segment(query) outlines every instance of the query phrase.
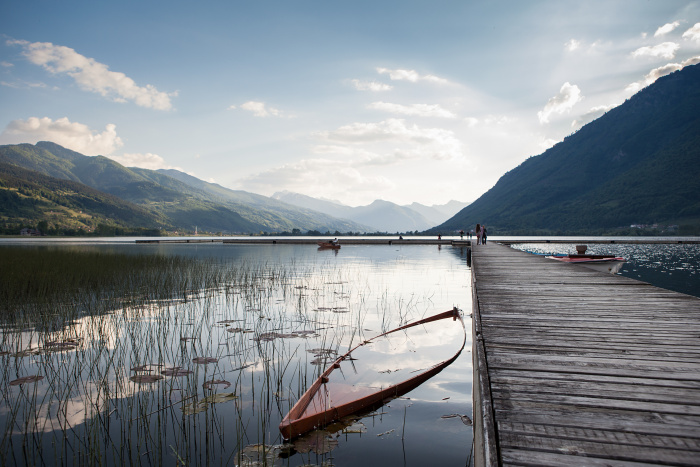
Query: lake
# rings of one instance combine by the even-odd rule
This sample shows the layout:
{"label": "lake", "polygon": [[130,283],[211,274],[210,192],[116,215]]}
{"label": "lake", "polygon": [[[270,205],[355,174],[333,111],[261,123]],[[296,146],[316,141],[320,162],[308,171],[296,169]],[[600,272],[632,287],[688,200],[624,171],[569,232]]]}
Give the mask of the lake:
{"label": "lake", "polygon": [[[470,274],[465,249],[450,246],[344,245],[340,251],[320,250],[311,245],[135,244],[129,239],[70,240],[0,240],[0,262],[6,272],[22,268],[26,274],[13,288],[30,290],[45,298],[44,303],[20,302],[2,316],[0,350],[3,365],[0,422],[5,428],[0,459],[4,464],[140,464],[337,465],[468,465],[471,459],[472,429],[461,417],[472,415],[471,308]],[[386,331],[454,307],[462,310],[467,330],[467,345],[454,363],[419,387],[371,413],[285,444],[277,428],[283,417],[331,360],[359,343]],[[700,296],[700,245],[589,244],[590,252],[620,255],[628,260],[620,274],[679,292]],[[421,356],[458,335],[404,339],[412,345],[392,344],[374,366],[375,376],[421,368]],[[573,253],[575,244],[522,243],[513,247],[537,254]],[[60,273],[41,285],[42,272],[54,268]],[[17,248],[21,254],[11,263],[2,262]]]}
{"label": "lake", "polygon": [[[77,275],[78,286],[42,305],[21,304],[3,321],[2,354],[3,363],[1,424],[6,428],[1,455],[3,464],[65,464],[102,462],[109,465],[136,464],[341,465],[467,465],[471,457],[472,429],[460,416],[471,416],[471,289],[465,249],[433,246],[345,246],[339,251],[321,251],[309,245],[146,244],[65,242],[3,242],[0,256],[18,247],[25,256],[32,251],[47,262],[33,267],[37,279],[58,251],[100,263],[103,272],[143,257],[186,258],[186,263],[165,263],[155,268],[149,264],[105,278],[109,287],[80,286],[88,278]],[[277,429],[283,416],[331,360],[367,338],[454,307],[463,310],[467,334],[466,346],[457,360],[426,383],[377,410],[332,431],[320,431],[286,444]],[[401,359],[377,363],[376,373],[406,371],[419,366],[424,350],[455,336],[427,336],[426,342],[412,338]],[[53,298],[54,290],[37,292]]]}

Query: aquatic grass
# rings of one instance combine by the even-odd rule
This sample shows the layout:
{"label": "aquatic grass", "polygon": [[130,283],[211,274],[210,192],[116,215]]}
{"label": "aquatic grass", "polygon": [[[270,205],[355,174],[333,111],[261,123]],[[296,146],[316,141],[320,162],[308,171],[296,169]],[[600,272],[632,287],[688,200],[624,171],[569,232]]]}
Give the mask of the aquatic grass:
{"label": "aquatic grass", "polygon": [[[367,325],[375,335],[380,321],[387,329],[424,311],[426,300],[419,296],[403,298],[356,268],[346,268],[322,262],[311,264],[182,257],[139,258],[148,254],[125,254],[70,247],[70,256],[82,256],[71,263],[106,261],[102,278],[81,286],[83,273],[68,272],[58,291],[36,286],[37,297],[16,298],[12,315],[0,315],[3,368],[0,395],[6,409],[1,415],[0,461],[7,463],[50,464],[223,464],[233,461],[249,446],[261,444],[264,451],[283,443],[276,425],[325,366],[313,363],[312,349],[329,349],[342,354],[363,337]],[[179,367],[192,373],[140,383],[131,379],[135,374],[160,374],[165,368]],[[43,374],[46,380],[17,388],[8,386],[10,380],[33,373]],[[65,250],[38,249],[47,264],[63,265]],[[64,341],[80,338],[78,347],[46,352],[47,343]],[[229,381],[232,386],[205,388],[202,384],[214,380]],[[216,363],[198,364],[193,358],[217,358]],[[31,347],[37,351],[24,357],[11,356]],[[191,414],[186,407],[190,405],[207,409]],[[217,398],[215,394],[234,393],[234,399]],[[269,340],[259,338],[271,333],[281,336]],[[309,461],[311,453],[293,462]],[[228,332],[227,328],[241,328],[240,332]],[[327,452],[317,459],[329,459]]]}

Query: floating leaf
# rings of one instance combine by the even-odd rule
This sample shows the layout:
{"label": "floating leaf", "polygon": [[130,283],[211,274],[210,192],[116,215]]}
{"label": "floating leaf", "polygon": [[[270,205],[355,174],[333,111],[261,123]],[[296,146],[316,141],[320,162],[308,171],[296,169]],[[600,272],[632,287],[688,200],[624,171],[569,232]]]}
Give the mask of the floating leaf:
{"label": "floating leaf", "polygon": [[10,382],[10,386],[15,386],[23,384],[32,383],[34,383],[43,379],[44,379],[44,376],[34,375],[30,375],[32,376],[27,376],[19,378]]}
{"label": "floating leaf", "polygon": [[342,433],[347,434],[357,434],[366,433],[367,431],[367,427],[361,422],[357,422],[342,430]]}
{"label": "floating leaf", "polygon": [[193,341],[197,339],[194,337],[181,337],[180,340],[182,342]]}
{"label": "floating leaf", "polygon": [[230,327],[226,329],[227,332],[232,333],[239,333],[245,331],[243,328],[238,327],[234,328]]}
{"label": "floating leaf", "polygon": [[34,348],[29,348],[15,353],[10,355],[16,358],[23,358],[28,356],[37,355],[39,352],[39,350]]}
{"label": "floating leaf", "polygon": [[377,437],[380,437],[391,433],[395,431],[395,429],[392,429],[383,433],[378,434]]}
{"label": "floating leaf", "polygon": [[307,352],[314,354],[315,357],[327,356],[336,355],[337,351],[333,349],[316,348],[314,349],[307,350]]}
{"label": "floating leaf", "polygon": [[212,357],[197,357],[192,360],[195,363],[200,364],[217,363],[219,359]]}
{"label": "floating leaf", "polygon": [[226,389],[231,386],[231,383],[227,381],[223,380],[216,380],[212,379],[212,380],[204,382],[202,386],[205,389],[213,389],[213,386],[218,385],[225,385],[224,389]]}
{"label": "floating leaf", "polygon": [[295,440],[293,444],[296,450],[301,453],[307,453],[312,451],[319,455],[328,453],[334,450],[338,445],[338,440],[333,437],[327,430],[314,430],[306,435]]}
{"label": "floating leaf", "polygon": [[243,320],[235,319],[225,319],[227,320],[223,320],[216,322],[219,324],[226,324],[230,323],[239,322]]}
{"label": "floating leaf", "polygon": [[182,410],[185,415],[191,415],[202,412],[207,410],[210,404],[227,402],[238,398],[234,393],[217,393],[203,398],[198,401],[193,402],[189,404],[185,404],[182,406]]}
{"label": "floating leaf", "polygon": [[131,377],[130,378],[131,381],[139,384],[154,383],[162,379],[164,379],[164,376],[160,375],[135,375]]}
{"label": "floating leaf", "polygon": [[50,342],[45,342],[44,346],[44,350],[49,351],[73,350],[77,348],[79,344],[78,342],[72,339],[68,339],[70,340]]}
{"label": "floating leaf", "polygon": [[237,464],[241,467],[256,467],[266,465],[275,465],[281,454],[286,454],[286,457],[289,457],[290,445],[271,445],[255,444],[247,446],[237,453],[236,458]]}
{"label": "floating leaf", "polygon": [[193,372],[189,370],[182,369],[182,367],[175,367],[167,369],[166,369],[160,372],[164,375],[167,376],[171,376],[176,377],[189,375]]}

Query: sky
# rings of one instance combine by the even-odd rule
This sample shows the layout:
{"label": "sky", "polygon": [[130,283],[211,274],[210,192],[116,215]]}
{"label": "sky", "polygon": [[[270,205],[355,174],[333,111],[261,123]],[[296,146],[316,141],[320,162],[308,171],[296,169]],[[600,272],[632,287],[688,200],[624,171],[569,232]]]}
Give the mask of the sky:
{"label": "sky", "polygon": [[0,145],[51,141],[89,156],[104,155],[128,167],[173,168],[226,187],[266,195],[285,190],[356,206],[381,199],[404,205],[417,202],[427,205],[474,201],[523,160],[541,153],[663,75],[700,62],[700,0],[510,1],[485,0],[317,1],[294,0],[185,2],[177,0],[102,2],[8,0],[0,3]]}

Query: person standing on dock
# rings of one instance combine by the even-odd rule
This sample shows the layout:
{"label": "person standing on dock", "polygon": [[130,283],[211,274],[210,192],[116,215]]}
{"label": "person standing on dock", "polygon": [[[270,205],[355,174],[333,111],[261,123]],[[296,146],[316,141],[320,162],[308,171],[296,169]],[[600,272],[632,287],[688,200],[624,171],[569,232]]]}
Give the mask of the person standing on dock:
{"label": "person standing on dock", "polygon": [[477,222],[476,227],[477,245],[481,244],[481,237],[482,233],[480,223],[479,225]]}
{"label": "person standing on dock", "polygon": [[482,228],[482,244],[484,244],[485,246],[487,239],[487,232],[486,225],[483,225]]}

